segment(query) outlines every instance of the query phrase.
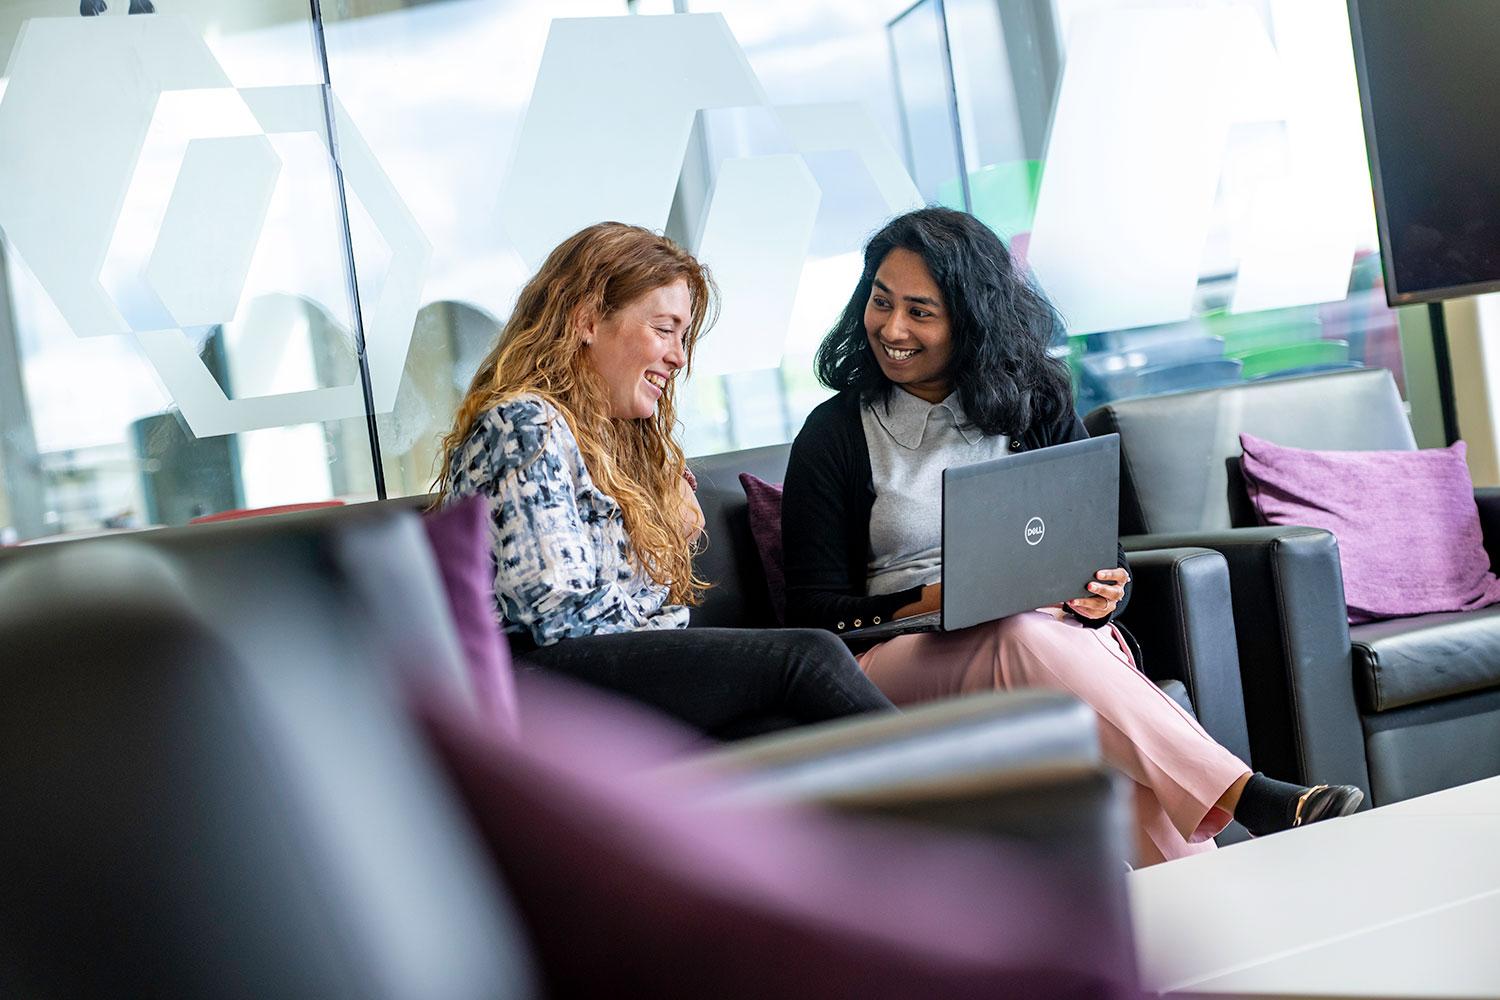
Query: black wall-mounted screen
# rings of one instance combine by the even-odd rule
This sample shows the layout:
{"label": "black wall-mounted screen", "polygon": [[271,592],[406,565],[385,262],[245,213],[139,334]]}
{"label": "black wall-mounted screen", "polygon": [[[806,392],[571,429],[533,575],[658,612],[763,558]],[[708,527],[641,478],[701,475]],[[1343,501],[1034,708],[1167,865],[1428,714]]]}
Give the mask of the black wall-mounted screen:
{"label": "black wall-mounted screen", "polygon": [[1387,297],[1392,305],[1423,302],[1500,290],[1500,3],[1495,0],[1348,0],[1353,42],[1376,205]]}

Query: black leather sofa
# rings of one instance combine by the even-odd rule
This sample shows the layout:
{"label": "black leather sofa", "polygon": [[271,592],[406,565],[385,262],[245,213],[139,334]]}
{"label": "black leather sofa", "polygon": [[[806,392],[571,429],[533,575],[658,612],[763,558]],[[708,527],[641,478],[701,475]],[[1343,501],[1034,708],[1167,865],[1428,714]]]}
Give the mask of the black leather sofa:
{"label": "black leather sofa", "polygon": [[[1239,673],[1227,567],[1221,554],[1204,547],[1177,545],[1134,552],[1130,557],[1135,587],[1123,621],[1142,648],[1144,671],[1191,712],[1217,741],[1247,761],[1250,751]],[[732,627],[767,627],[775,624],[761,560],[749,527],[748,504],[738,477],[743,471],[770,483],[783,481],[790,445],[775,445],[694,459],[691,463],[699,483],[698,498],[705,514],[709,543],[695,564],[700,576],[713,583],[702,606],[692,613],[693,624]],[[1217,838],[1222,845],[1244,839],[1246,834],[1236,823]]]}
{"label": "black leather sofa", "polygon": [[[462,686],[464,666],[425,537],[409,502],[395,502],[0,551],[0,737],[0,995],[35,997],[526,997],[543,991],[517,908],[405,704],[412,685]],[[1066,863],[1057,890],[1087,912],[1107,914],[1108,939],[1099,944],[1110,978],[1130,980],[1133,957],[1123,891],[1125,796],[1100,764],[1092,716],[1082,705],[1057,695],[994,695],[753,740],[678,766],[712,768],[725,794],[751,801],[798,802],[1029,842]]]}
{"label": "black leather sofa", "polygon": [[[1286,446],[1327,450],[1403,450],[1417,447],[1394,381],[1386,370],[1359,370],[1114,402],[1087,415],[1090,433],[1120,433],[1122,453],[1121,521],[1127,549],[1198,545],[1220,551],[1228,563],[1253,763],[1267,773],[1290,780],[1351,783],[1370,791],[1369,805],[1384,804],[1500,773],[1500,606],[1466,613],[1426,615],[1349,627],[1336,541],[1330,533],[1307,527],[1259,527],[1239,473],[1239,434],[1244,431]],[[1500,552],[1500,490],[1478,489],[1476,499],[1490,558]]]}

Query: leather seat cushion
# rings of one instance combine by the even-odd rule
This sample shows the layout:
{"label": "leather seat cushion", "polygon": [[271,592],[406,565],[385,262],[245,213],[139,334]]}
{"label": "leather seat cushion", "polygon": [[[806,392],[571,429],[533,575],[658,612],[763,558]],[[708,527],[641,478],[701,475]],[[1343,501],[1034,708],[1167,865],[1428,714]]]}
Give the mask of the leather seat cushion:
{"label": "leather seat cushion", "polygon": [[1240,432],[1247,432],[1280,445],[1313,450],[1411,450],[1417,446],[1400,395],[1388,370],[1365,370],[1239,384],[1227,387],[1114,401],[1089,413],[1084,422],[1092,436],[1115,432],[1121,434],[1121,535],[1213,531],[1259,524],[1240,472]]}
{"label": "leather seat cushion", "polygon": [[1356,681],[1364,710],[1376,712],[1500,686],[1500,604],[1475,611],[1432,614],[1372,623],[1350,628]]}

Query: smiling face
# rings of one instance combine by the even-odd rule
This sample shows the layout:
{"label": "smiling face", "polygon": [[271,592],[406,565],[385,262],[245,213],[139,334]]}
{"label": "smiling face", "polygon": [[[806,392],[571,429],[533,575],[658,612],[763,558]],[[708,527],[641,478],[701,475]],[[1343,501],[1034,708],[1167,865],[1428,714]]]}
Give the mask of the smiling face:
{"label": "smiling face", "polygon": [[931,403],[941,402],[952,390],[947,374],[953,348],[949,318],[942,293],[920,255],[900,247],[890,251],[878,267],[863,316],[869,345],[884,375],[899,387]]}
{"label": "smiling face", "polygon": [[644,419],[652,416],[671,379],[688,362],[683,341],[691,322],[692,302],[686,282],[681,280],[652,290],[621,307],[607,317],[586,319],[581,325],[587,357],[608,388],[610,416],[617,419]]}

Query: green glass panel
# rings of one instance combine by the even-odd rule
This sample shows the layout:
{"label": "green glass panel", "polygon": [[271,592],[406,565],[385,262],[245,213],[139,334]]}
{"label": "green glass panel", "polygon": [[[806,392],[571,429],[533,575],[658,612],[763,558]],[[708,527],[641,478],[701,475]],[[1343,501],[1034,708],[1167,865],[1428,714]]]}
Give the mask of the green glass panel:
{"label": "green glass panel", "polygon": [[1315,365],[1330,364],[1349,361],[1349,346],[1347,341],[1337,340],[1318,340],[1268,348],[1239,355],[1244,365],[1243,376],[1248,379],[1283,371]]}
{"label": "green glass panel", "polygon": [[[972,214],[1006,238],[1030,230],[1032,223],[1041,176],[1042,165],[1040,160],[1018,160],[988,165],[969,174],[970,193],[973,201]],[[952,207],[962,207],[962,195],[959,180],[955,177],[939,185],[939,199],[942,204]]]}

